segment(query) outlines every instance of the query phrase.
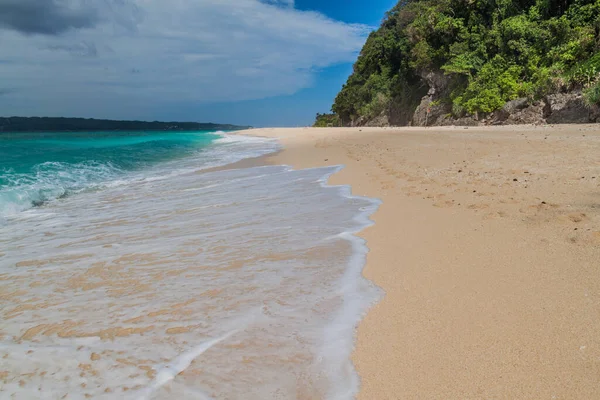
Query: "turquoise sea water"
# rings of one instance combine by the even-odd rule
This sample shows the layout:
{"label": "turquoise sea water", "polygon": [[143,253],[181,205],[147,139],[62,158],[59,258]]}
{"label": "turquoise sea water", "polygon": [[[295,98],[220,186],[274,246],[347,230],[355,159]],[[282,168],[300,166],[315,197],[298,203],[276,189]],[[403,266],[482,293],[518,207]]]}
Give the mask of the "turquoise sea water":
{"label": "turquoise sea water", "polygon": [[100,132],[66,133],[0,133],[0,216],[13,214],[48,201],[75,193],[96,188],[116,180],[133,171],[139,171],[150,168],[160,163],[183,158],[196,154],[221,137],[213,132],[198,131],[200,132]]}

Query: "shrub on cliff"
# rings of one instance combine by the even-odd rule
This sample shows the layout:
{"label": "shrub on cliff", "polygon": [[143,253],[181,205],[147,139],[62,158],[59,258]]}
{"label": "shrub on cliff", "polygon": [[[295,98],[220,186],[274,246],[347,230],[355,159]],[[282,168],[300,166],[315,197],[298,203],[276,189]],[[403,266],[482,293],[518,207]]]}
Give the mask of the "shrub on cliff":
{"label": "shrub on cliff", "polygon": [[590,106],[595,105],[599,105],[600,107],[600,81],[596,82],[596,83],[589,87],[584,90],[584,98],[586,103]]}
{"label": "shrub on cliff", "polygon": [[334,114],[323,114],[317,113],[316,119],[314,124],[313,127],[334,127],[341,126],[338,116]]}

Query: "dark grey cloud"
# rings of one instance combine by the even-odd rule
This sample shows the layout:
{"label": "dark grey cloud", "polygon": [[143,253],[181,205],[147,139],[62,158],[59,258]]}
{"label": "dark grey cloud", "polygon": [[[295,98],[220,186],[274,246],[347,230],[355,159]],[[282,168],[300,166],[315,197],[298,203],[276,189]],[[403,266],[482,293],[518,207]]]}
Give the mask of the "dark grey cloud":
{"label": "dark grey cloud", "polygon": [[0,27],[7,29],[15,30],[24,34],[34,34],[57,35],[72,29],[91,28],[97,25],[100,19],[96,9],[90,6],[88,2],[75,4],[64,0],[0,0]]}
{"label": "dark grey cloud", "polygon": [[92,42],[83,41],[77,44],[61,45],[51,45],[46,47],[47,50],[56,51],[64,51],[69,53],[74,56],[85,57],[95,57],[98,55],[98,51],[96,45]]}

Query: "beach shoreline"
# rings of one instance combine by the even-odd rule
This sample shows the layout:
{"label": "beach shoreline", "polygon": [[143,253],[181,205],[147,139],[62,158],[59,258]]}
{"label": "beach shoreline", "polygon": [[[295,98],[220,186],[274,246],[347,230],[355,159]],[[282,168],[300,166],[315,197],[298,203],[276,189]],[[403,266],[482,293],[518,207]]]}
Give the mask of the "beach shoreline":
{"label": "beach shoreline", "polygon": [[[201,146],[191,138],[191,151],[180,157],[112,175],[104,187],[81,191],[11,215],[0,223],[0,295],[4,301],[0,309],[4,323],[0,327],[1,397],[38,398],[41,392],[48,398],[154,398],[305,399],[349,397],[358,391],[358,378],[349,359],[354,345],[354,328],[368,307],[379,298],[379,291],[362,277],[366,244],[352,234],[372,224],[368,217],[380,202],[350,195],[348,186],[330,187],[326,181],[340,166],[295,170],[288,166],[268,165],[257,155],[274,154],[281,148],[276,141],[222,134]],[[121,148],[118,133],[106,145]],[[65,171],[81,169],[81,163]]]}
{"label": "beach shoreline", "polygon": [[566,125],[560,126],[455,127],[445,128],[340,128],[256,129],[235,133],[279,138],[284,150],[263,159],[268,164],[285,164],[297,168],[342,165],[346,167],[329,179],[330,185],[349,184],[354,195],[381,199],[384,203],[372,217],[376,224],[360,233],[370,249],[363,275],[387,292],[383,300],[374,306],[359,325],[353,360],[363,383],[357,399],[526,399],[530,398],[583,399],[600,397],[600,285],[596,269],[600,263],[600,133],[595,125]]}

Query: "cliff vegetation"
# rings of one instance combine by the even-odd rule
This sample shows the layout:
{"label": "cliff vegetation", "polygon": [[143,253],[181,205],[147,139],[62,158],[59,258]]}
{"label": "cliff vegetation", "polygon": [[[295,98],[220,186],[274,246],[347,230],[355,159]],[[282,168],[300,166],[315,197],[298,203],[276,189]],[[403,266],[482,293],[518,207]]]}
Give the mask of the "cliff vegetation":
{"label": "cliff vegetation", "polygon": [[[565,122],[584,122],[582,107],[589,109],[589,123],[599,117],[595,113],[600,102],[600,0],[403,0],[387,13],[380,28],[369,36],[354,66],[353,72],[334,101],[332,111],[343,125],[439,125],[459,122],[466,118],[472,121],[498,121],[498,114],[504,114],[499,121],[504,122],[517,112],[539,113],[540,118],[549,118],[551,114]],[[527,122],[527,116],[521,115],[522,121],[515,117],[513,122]],[[565,108],[571,110],[560,117]]]}

